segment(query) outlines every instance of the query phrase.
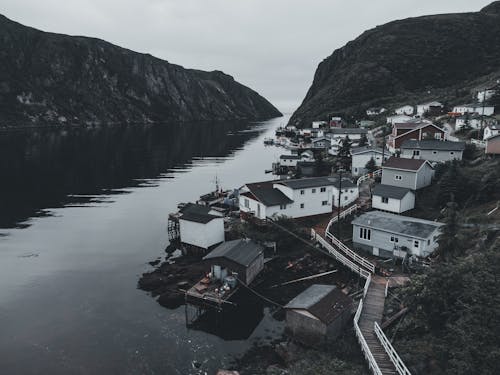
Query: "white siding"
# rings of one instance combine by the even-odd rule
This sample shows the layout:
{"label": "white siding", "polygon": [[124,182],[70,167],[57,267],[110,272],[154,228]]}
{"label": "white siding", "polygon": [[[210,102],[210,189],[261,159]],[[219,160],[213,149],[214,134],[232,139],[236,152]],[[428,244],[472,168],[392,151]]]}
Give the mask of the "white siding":
{"label": "white siding", "polygon": [[389,198],[387,203],[382,203],[382,196],[373,195],[372,200],[372,206],[374,209],[378,209],[383,211],[387,211],[399,214],[405,212],[414,208],[415,206],[415,196],[413,192],[408,192],[401,200],[393,198]]}
{"label": "white siding", "polygon": [[[357,186],[356,187],[342,188],[341,199],[341,207],[345,207],[353,203],[359,196],[359,190]],[[338,207],[339,190],[335,186],[333,189],[333,206]]]}
{"label": "white siding", "polygon": [[[366,173],[365,167],[369,160],[373,157],[377,166],[382,166],[382,154],[378,152],[372,151],[362,153],[352,155],[352,159],[351,170],[352,174],[356,176],[362,175]],[[389,156],[389,152],[387,151],[384,156],[386,160]]]}
{"label": "white siding", "polygon": [[196,246],[205,249],[209,248],[209,247],[224,241],[224,224],[222,216],[221,218],[214,219],[207,223],[201,223],[180,219],[179,221],[181,242],[187,244]]}
{"label": "white siding", "polygon": [[404,158],[413,159],[418,159],[427,160],[433,162],[444,162],[454,160],[462,160],[463,151],[427,150],[417,150],[419,154],[415,156],[414,149],[406,149],[402,147],[400,157]]}

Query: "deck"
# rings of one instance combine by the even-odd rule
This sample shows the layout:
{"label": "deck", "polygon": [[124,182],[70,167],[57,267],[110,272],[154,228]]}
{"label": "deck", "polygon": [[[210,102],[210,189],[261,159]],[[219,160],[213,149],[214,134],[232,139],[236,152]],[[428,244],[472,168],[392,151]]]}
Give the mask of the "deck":
{"label": "deck", "polygon": [[212,280],[208,277],[204,277],[188,290],[186,292],[186,302],[197,305],[219,307],[219,308],[224,304],[234,304],[228,300],[238,291],[239,287],[237,286],[228,290],[223,289],[223,285],[221,281],[217,280]]}

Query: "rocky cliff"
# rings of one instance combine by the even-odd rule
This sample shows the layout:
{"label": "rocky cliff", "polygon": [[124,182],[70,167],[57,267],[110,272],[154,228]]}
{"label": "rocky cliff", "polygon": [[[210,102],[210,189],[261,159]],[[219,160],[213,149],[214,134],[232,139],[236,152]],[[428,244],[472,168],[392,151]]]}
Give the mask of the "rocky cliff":
{"label": "rocky cliff", "polygon": [[134,52],[97,39],[48,33],[23,26],[0,15],[0,111],[0,126],[40,123],[99,123],[221,120],[244,119],[255,120],[281,116],[280,112],[264,98],[254,91],[237,82],[230,76],[218,71],[209,72],[187,69],[149,55]]}
{"label": "rocky cliff", "polygon": [[301,105],[291,118],[290,123],[297,124],[304,124],[314,119],[324,118],[331,113],[359,114],[371,106],[389,106],[410,101],[439,99],[450,102],[470,99],[470,90],[478,84],[494,78],[500,78],[500,2],[498,1],[475,13],[448,14],[413,18],[392,22],[365,32],[355,40],[348,43],[319,64],[312,85]]}

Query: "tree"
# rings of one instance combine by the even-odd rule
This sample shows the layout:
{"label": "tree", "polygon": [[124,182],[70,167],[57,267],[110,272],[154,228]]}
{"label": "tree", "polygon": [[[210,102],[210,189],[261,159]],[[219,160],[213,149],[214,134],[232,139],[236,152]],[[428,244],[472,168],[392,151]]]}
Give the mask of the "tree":
{"label": "tree", "polygon": [[347,135],[343,140],[342,139],[341,145],[338,151],[338,157],[340,161],[342,168],[346,170],[350,170],[351,160],[351,147],[352,143]]}
{"label": "tree", "polygon": [[365,168],[366,169],[368,173],[370,173],[374,172],[377,168],[376,163],[373,157],[371,157],[369,161],[366,163]]}
{"label": "tree", "polygon": [[440,234],[437,241],[439,245],[438,249],[438,253],[444,261],[449,261],[454,259],[462,253],[461,241],[459,239],[459,227],[457,210],[458,205],[454,201],[453,195],[452,200],[447,204],[446,215],[444,221],[444,226],[442,226]]}
{"label": "tree", "polygon": [[364,133],[360,139],[359,144],[359,146],[364,146],[368,144],[368,140],[366,135]]}
{"label": "tree", "polygon": [[461,171],[459,164],[457,160],[454,160],[440,167],[444,168],[439,172],[443,174],[437,183],[438,188],[437,199],[437,204],[441,207],[452,200],[460,205],[463,204],[467,196],[466,192],[469,184],[469,180]]}

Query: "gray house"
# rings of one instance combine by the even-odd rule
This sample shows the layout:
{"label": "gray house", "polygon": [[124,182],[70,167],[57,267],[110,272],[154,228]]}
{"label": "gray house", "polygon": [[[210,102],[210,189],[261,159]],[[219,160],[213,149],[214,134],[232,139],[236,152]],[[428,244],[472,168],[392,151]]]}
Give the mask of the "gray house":
{"label": "gray house", "polygon": [[442,141],[440,140],[429,139],[427,140],[407,140],[402,143],[401,148],[401,157],[403,158],[427,160],[433,162],[445,162],[453,160],[462,160],[463,152],[465,148],[465,142]]}
{"label": "gray house", "polygon": [[332,285],[322,285],[316,284],[311,286],[293,299],[285,306],[286,316],[286,332],[298,340],[306,344],[317,344],[326,340],[337,337],[341,332],[343,328],[351,319],[353,302],[351,298]]}
{"label": "gray house", "polygon": [[430,185],[434,174],[434,168],[427,160],[390,157],[382,167],[382,184],[417,190]]}
{"label": "gray house", "polygon": [[415,193],[411,190],[407,188],[403,188],[389,185],[377,184],[373,190],[372,195],[372,207],[379,210],[393,212],[398,214],[412,209],[415,207]]}
{"label": "gray house", "polygon": [[387,257],[398,257],[402,258],[408,255],[415,255],[419,257],[425,257],[432,253],[438,246],[437,240],[440,232],[441,223],[378,211],[371,211],[360,216],[353,221],[353,246],[357,249],[366,251],[376,256]]}

